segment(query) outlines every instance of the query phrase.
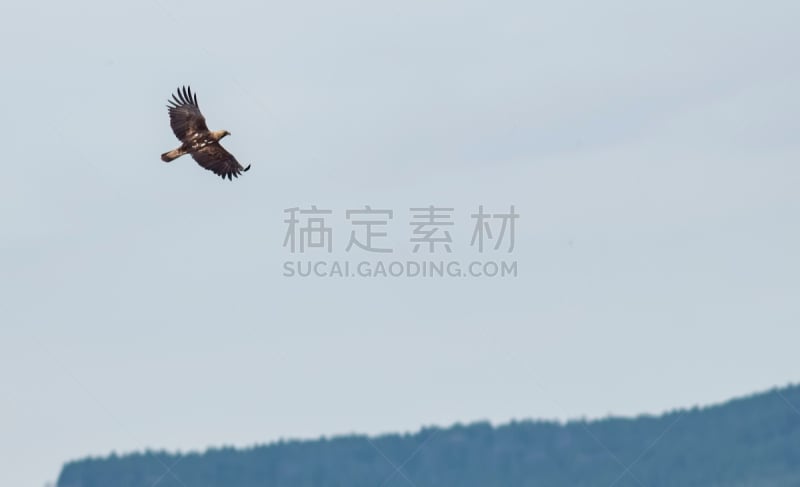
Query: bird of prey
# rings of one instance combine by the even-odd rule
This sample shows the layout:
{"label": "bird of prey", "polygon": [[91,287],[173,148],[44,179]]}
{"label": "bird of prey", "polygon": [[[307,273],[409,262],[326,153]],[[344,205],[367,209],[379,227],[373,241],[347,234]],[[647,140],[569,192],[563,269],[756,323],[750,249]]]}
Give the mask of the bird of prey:
{"label": "bird of prey", "polygon": [[177,90],[177,96],[173,95],[167,106],[169,114],[171,127],[175,135],[181,142],[181,146],[161,155],[161,159],[165,162],[169,162],[183,155],[188,154],[201,166],[224,178],[231,179],[250,169],[250,165],[244,167],[227,151],[218,143],[222,138],[231,134],[226,130],[210,131],[199,108],[196,95],[192,93],[190,87],[183,87]]}

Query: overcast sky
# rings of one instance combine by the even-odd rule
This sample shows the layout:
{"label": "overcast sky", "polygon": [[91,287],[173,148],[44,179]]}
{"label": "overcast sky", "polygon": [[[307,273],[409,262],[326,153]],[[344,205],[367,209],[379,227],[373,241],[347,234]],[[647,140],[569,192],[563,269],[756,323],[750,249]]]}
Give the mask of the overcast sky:
{"label": "overcast sky", "polygon": [[[70,2],[4,2],[0,8],[0,50],[3,62],[0,132],[3,136],[3,174],[0,183],[0,485],[42,487],[66,460],[148,447],[186,450],[354,432],[377,433],[484,419],[593,417],[637,414],[718,401],[798,380],[799,303],[800,114],[800,5],[795,1],[422,2],[233,2],[145,0],[124,6],[93,0]],[[456,220],[452,259],[471,260],[469,217],[480,203],[497,212],[514,205],[519,215],[514,253],[520,276],[506,279],[291,279],[282,276],[282,263],[296,257],[283,247],[285,208],[314,204],[341,214],[364,205],[395,210],[392,242],[407,247],[408,208],[433,204],[455,208]],[[223,182],[185,157],[166,166],[158,155],[178,145],[168,126],[165,99],[182,84],[192,84],[210,127],[233,132],[223,144],[252,169],[236,182]],[[333,234],[344,239],[350,227],[338,220]],[[337,249],[334,258],[354,259]]]}

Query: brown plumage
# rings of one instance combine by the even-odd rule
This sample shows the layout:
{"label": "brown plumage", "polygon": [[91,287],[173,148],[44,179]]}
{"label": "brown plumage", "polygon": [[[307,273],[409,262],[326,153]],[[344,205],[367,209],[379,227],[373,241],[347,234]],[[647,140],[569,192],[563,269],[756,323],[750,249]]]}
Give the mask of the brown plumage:
{"label": "brown plumage", "polygon": [[212,171],[223,178],[231,179],[250,169],[250,165],[244,167],[228,152],[218,143],[222,138],[230,134],[227,130],[210,131],[206,125],[205,119],[200,111],[196,95],[192,93],[190,87],[181,87],[169,102],[168,108],[171,127],[175,135],[182,143],[180,147],[161,155],[161,159],[165,162],[169,162],[185,154],[190,154],[195,161],[204,168]]}

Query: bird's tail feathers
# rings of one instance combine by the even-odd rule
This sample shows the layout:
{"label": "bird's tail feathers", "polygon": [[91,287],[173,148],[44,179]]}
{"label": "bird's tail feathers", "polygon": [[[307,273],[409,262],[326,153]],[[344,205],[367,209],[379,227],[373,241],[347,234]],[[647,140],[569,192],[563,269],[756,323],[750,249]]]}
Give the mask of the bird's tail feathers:
{"label": "bird's tail feathers", "polygon": [[182,148],[178,148],[165,153],[161,155],[161,157],[162,161],[166,162],[170,162],[175,159],[185,154],[186,153],[180,149]]}

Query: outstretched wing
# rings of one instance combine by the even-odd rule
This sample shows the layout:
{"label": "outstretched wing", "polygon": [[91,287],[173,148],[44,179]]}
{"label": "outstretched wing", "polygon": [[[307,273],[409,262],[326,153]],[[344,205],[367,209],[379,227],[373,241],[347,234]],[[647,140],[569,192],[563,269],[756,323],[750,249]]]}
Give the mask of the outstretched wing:
{"label": "outstretched wing", "polygon": [[183,142],[191,140],[196,134],[208,132],[205,120],[198,106],[196,95],[192,93],[190,88],[184,87],[177,90],[177,96],[173,94],[173,99],[169,101],[168,107],[171,127],[177,138]]}
{"label": "outstretched wing", "polygon": [[191,154],[195,161],[200,165],[206,169],[212,171],[223,178],[227,177],[230,181],[234,177],[238,177],[241,173],[249,170],[250,166],[244,167],[236,160],[234,156],[227,151],[217,142],[207,145]]}

